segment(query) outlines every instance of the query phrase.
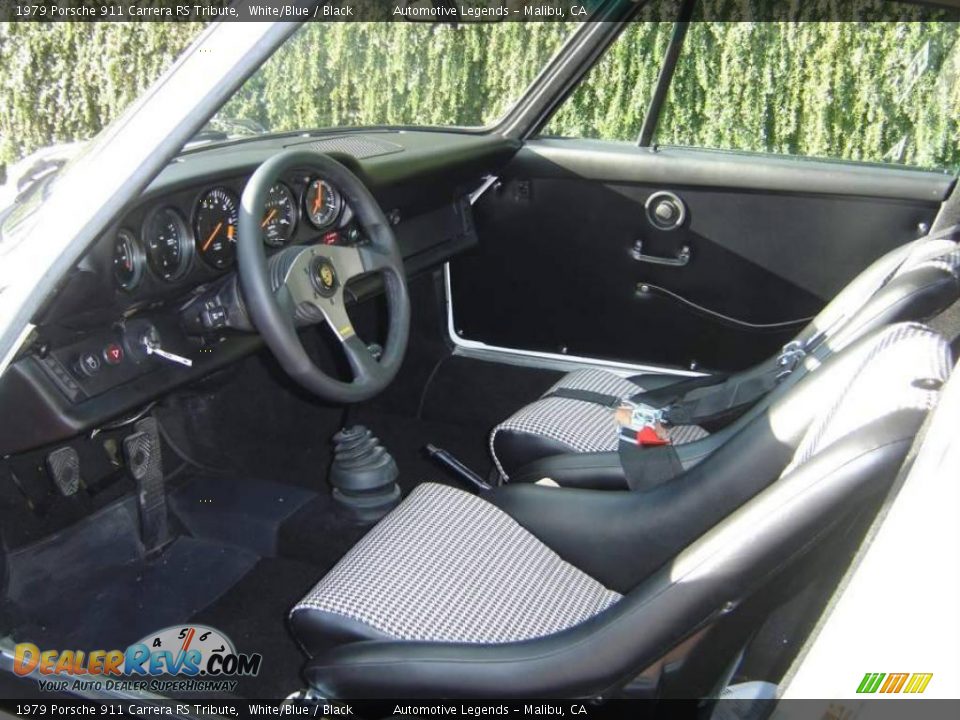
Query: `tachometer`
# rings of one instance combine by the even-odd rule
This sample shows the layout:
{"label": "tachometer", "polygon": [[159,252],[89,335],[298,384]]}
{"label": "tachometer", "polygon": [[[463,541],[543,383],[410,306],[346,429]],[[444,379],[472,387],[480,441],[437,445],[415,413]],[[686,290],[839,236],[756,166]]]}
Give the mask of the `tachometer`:
{"label": "tachometer", "polygon": [[124,229],[118,231],[114,241],[112,261],[114,276],[118,285],[123,289],[129,291],[135,288],[142,278],[145,264],[145,256],[142,246],[133,233]]}
{"label": "tachometer", "polygon": [[317,178],[310,182],[304,194],[304,210],[311,224],[318,229],[323,229],[329,226],[336,220],[340,213],[342,205],[341,195],[328,183],[324,180]]}
{"label": "tachometer", "polygon": [[151,269],[164,280],[171,281],[180,278],[189,267],[193,246],[188,235],[188,231],[185,223],[177,211],[172,208],[167,207],[155,210],[147,218],[144,224],[143,236],[145,240],[147,257]]}
{"label": "tachometer", "polygon": [[217,187],[205,192],[197,206],[194,217],[194,228],[196,248],[199,255],[207,264],[216,269],[223,269],[230,266],[234,262],[236,251],[236,237],[238,225],[238,200],[235,194],[225,188]]}
{"label": "tachometer", "polygon": [[264,242],[268,245],[275,247],[283,246],[290,241],[296,225],[297,213],[296,201],[292,192],[285,184],[278,182],[269,189],[264,210],[264,214],[261,224]]}

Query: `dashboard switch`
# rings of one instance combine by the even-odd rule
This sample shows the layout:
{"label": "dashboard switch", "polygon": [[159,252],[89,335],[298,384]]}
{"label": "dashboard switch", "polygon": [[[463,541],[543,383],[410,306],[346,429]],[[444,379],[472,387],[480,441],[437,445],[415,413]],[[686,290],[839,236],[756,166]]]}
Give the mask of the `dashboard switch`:
{"label": "dashboard switch", "polygon": [[101,362],[99,357],[95,354],[91,352],[86,352],[81,354],[77,362],[77,368],[80,374],[91,377],[99,372],[101,368]]}
{"label": "dashboard switch", "polygon": [[103,350],[103,357],[107,364],[112,365],[118,365],[123,361],[124,355],[122,347],[116,343],[109,343]]}
{"label": "dashboard switch", "polygon": [[201,314],[201,321],[205,329],[210,330],[220,329],[226,326],[227,322],[227,315],[226,310],[223,306],[207,304]]}

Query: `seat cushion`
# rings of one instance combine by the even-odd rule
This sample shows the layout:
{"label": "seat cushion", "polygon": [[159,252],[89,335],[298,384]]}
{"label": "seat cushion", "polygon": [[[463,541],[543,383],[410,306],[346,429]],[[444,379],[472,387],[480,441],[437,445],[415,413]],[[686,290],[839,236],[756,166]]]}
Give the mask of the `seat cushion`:
{"label": "seat cushion", "polygon": [[621,597],[561,558],[500,509],[468,492],[436,484],[422,484],[397,508],[381,521],[291,610],[291,628],[310,655],[351,640],[378,639],[481,643],[504,643],[546,636],[579,624],[608,608]]}
{"label": "seat cushion", "polygon": [[[503,478],[508,480],[512,470],[516,470],[533,461],[556,454],[571,453],[607,452],[617,450],[619,443],[619,426],[612,408],[581,400],[548,396],[557,389],[573,389],[626,398],[645,391],[641,385],[610,372],[589,369],[570,372],[546,392],[544,397],[524,407],[492,430],[490,441],[490,449],[498,470]],[[678,445],[698,440],[708,435],[707,431],[697,425],[678,425],[668,428],[671,443]]]}

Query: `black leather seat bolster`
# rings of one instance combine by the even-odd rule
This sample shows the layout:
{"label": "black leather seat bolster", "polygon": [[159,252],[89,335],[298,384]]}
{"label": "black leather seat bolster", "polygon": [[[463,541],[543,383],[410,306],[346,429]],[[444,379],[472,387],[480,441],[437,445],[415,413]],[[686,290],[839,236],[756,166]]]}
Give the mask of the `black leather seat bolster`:
{"label": "black leather seat bolster", "polygon": [[921,265],[897,276],[875,294],[849,322],[843,333],[854,331],[859,335],[863,335],[884,325],[905,321],[924,321],[941,312],[954,302],[960,293],[960,285],[955,275],[944,268],[933,265]]}
{"label": "black leather seat bolster", "polygon": [[625,490],[629,489],[624,470],[617,452],[578,453],[567,453],[545,457],[530,463],[511,474],[510,483],[534,483],[544,478],[552,479],[562,487],[581,488],[595,490]]}
{"label": "black leather seat bolster", "polygon": [[[544,478],[548,478],[565,488],[578,488],[596,490],[629,490],[630,486],[618,451],[591,453],[568,453],[548,456],[530,463],[512,473],[510,477],[510,483],[535,483]],[[726,442],[735,432],[738,426],[721,430],[703,439],[674,447],[680,466],[687,471],[708,457]]]}
{"label": "black leather seat bolster", "polygon": [[603,491],[545,487],[528,484],[513,484],[498,488],[484,498],[502,509],[562,557],[609,587],[622,593],[650,574],[702,532],[772,482],[789,461],[794,451],[794,445],[776,441],[764,417],[760,418],[715,453],[710,463],[699,465],[670,481],[649,491]]}
{"label": "black leather seat bolster", "polygon": [[634,383],[642,388],[646,391],[661,389],[688,379],[684,376],[650,373],[631,376],[627,378],[630,382]]}
{"label": "black leather seat bolster", "polygon": [[512,473],[517,469],[534,461],[547,457],[564,454],[573,454],[574,450],[570,446],[554,439],[531,433],[517,431],[509,429],[502,429],[497,431],[493,441],[493,451],[500,463],[513,480]]}
{"label": "black leather seat bolster", "polygon": [[337,645],[370,640],[392,640],[390,636],[367,624],[337,613],[333,613],[311,608],[300,608],[293,611],[288,619],[291,631],[309,655],[314,656]]}
{"label": "black leather seat bolster", "polygon": [[[852,511],[889,486],[922,419],[922,413],[906,411],[867,431],[867,437],[840,442],[778,484],[764,491],[750,507],[740,509],[684,551],[671,565],[661,568],[605,612],[569,630],[539,639],[501,645],[386,641],[356,642],[327,651],[308,664],[304,674],[311,686],[324,697],[593,697],[607,693],[664,655],[690,633],[716,619],[729,604],[733,606],[780,571]],[[619,494],[552,490],[557,497],[566,494],[612,499]],[[533,486],[519,486],[504,494],[523,496],[539,489]],[[636,555],[639,547],[623,542]]]}

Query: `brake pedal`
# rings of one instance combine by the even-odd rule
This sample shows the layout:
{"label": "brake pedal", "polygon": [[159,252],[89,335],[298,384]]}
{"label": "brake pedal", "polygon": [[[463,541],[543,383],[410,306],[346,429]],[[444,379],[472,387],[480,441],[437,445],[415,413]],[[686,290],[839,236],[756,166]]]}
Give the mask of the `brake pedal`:
{"label": "brake pedal", "polygon": [[147,555],[152,555],[161,549],[169,539],[167,508],[159,436],[156,420],[152,418],[145,418],[135,423],[136,432],[123,439],[123,449],[128,467],[137,487],[137,501],[140,520],[141,539]]}
{"label": "brake pedal", "polygon": [[61,494],[66,497],[72,496],[78,491],[80,483],[80,462],[78,452],[72,446],[65,446],[50,453],[46,459],[47,468]]}

